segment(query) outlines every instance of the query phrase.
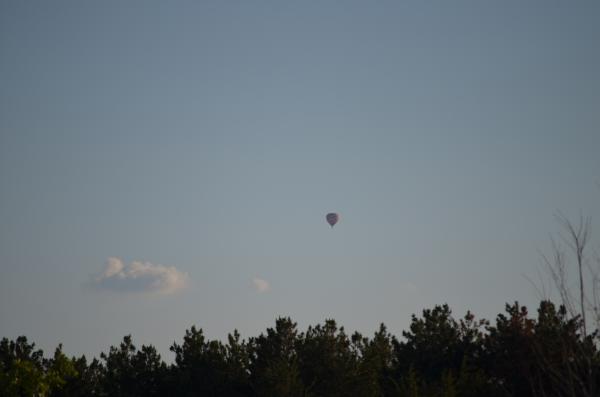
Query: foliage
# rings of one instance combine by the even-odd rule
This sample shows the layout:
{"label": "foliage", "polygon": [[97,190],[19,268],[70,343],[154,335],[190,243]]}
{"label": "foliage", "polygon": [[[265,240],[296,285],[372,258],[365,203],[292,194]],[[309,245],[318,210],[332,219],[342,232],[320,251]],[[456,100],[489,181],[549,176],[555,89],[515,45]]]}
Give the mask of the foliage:
{"label": "foliage", "polygon": [[484,320],[477,320],[470,311],[461,319],[455,319],[448,305],[440,305],[413,316],[408,330],[398,339],[382,324],[371,338],[355,333],[350,336],[331,318],[300,333],[291,318],[277,318],[274,326],[258,336],[243,340],[238,332],[228,335],[226,342],[206,339],[202,330],[193,326],[185,332],[182,344],[174,343],[171,348],[176,360],[167,366],[153,346],[136,347],[130,335],[89,363],[85,356],[68,358],[59,344],[52,357],[45,359],[42,352],[23,335],[12,341],[4,337],[0,342],[0,396],[293,396],[391,396],[406,397],[545,396],[549,397],[588,396],[590,391],[600,390],[600,353],[595,342],[596,331],[584,335],[580,316],[573,317],[565,307],[542,300],[535,319],[517,302],[508,305],[492,324]]}

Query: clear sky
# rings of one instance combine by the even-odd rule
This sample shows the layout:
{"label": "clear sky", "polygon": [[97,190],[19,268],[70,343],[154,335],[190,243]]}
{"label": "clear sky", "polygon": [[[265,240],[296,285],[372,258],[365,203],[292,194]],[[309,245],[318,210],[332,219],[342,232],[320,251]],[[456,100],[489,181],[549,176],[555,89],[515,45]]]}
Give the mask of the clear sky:
{"label": "clear sky", "polygon": [[[382,321],[397,335],[407,326],[411,314],[447,301],[458,316],[471,309],[480,317],[493,318],[510,301],[534,305],[538,298],[524,275],[533,275],[551,235],[559,229],[552,215],[559,209],[572,218],[582,212],[600,220],[600,7],[599,1],[476,1],[160,1],[3,1],[0,5],[0,336],[26,335],[49,352],[61,341],[69,354],[99,354],[131,332],[136,343],[153,343],[169,361],[168,347],[194,323],[212,338],[223,338],[236,327],[245,338],[259,334],[280,315],[290,315],[302,329],[332,317],[348,329],[371,334]],[[339,211],[342,220],[332,230],[325,221],[326,212]]]}

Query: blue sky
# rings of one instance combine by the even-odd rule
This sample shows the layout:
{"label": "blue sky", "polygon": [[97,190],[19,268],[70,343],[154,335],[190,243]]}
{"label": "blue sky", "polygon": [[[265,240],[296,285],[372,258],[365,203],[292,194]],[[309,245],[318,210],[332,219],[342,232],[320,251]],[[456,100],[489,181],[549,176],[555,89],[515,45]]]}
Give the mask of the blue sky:
{"label": "blue sky", "polygon": [[[552,215],[559,210],[574,218],[581,212],[600,219],[600,50],[600,4],[593,1],[316,2],[134,2],[3,2],[0,7],[0,336],[26,335],[49,351],[62,341],[69,354],[99,354],[131,332],[136,343],[154,343],[168,360],[168,346],[195,323],[212,338],[221,338],[237,327],[245,338],[260,333],[280,315],[290,315],[302,328],[332,317],[349,329],[371,334],[382,321],[397,335],[408,325],[410,314],[447,301],[459,316],[469,309],[488,319],[503,310],[504,303],[517,300],[533,306],[538,298],[524,275],[534,275],[550,235],[559,229]],[[329,211],[341,212],[341,222],[331,231],[323,216]],[[107,263],[115,264],[117,271],[107,273]]]}

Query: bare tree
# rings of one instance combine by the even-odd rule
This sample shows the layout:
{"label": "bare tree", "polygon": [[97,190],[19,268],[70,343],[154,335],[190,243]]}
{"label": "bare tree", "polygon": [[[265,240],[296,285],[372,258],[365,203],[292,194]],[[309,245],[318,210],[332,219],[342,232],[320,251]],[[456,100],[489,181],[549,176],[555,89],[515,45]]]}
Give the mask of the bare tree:
{"label": "bare tree", "polygon": [[[550,256],[542,254],[545,269],[550,275],[557,293],[560,295],[561,302],[567,309],[572,317],[581,316],[582,324],[582,333],[585,338],[590,327],[594,333],[600,328],[600,260],[597,254],[591,255],[589,245],[591,233],[591,218],[581,215],[575,224],[560,212],[555,216],[562,229],[558,241],[555,237],[551,239],[552,248]],[[570,281],[570,276],[575,271],[577,275],[577,286],[573,286]],[[588,314],[592,314],[593,322],[588,324]]]}
{"label": "bare tree", "polygon": [[[562,229],[557,238],[551,238],[550,255],[542,254],[544,267],[542,271],[549,275],[555,291],[560,297],[561,302],[573,324],[578,324],[579,335],[573,345],[573,338],[556,338],[558,356],[554,357],[541,346],[534,346],[534,351],[543,375],[551,384],[557,396],[581,396],[592,397],[598,395],[598,367],[594,362],[599,341],[600,319],[600,256],[590,247],[591,227],[591,218],[580,215],[577,222],[573,222],[560,212],[555,217]],[[546,286],[542,279],[541,287],[536,289],[546,294]],[[577,282],[571,282],[574,274]],[[543,296],[547,300],[549,296]]]}

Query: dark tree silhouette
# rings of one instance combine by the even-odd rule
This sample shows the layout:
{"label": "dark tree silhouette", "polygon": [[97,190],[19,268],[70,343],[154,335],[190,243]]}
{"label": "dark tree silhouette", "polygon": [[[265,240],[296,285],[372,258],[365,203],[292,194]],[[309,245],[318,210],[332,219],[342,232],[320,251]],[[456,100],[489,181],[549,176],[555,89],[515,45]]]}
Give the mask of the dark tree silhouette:
{"label": "dark tree silhouette", "polygon": [[138,350],[129,336],[89,363],[84,356],[67,358],[60,345],[49,359],[22,335],[13,341],[3,338],[0,342],[0,396],[233,396],[237,397],[282,396],[314,396],[474,397],[479,396],[502,397],[516,396],[531,397],[592,397],[600,387],[600,354],[593,333],[583,334],[580,316],[571,317],[565,307],[542,300],[537,311],[537,318],[530,317],[528,310],[517,302],[506,306],[505,311],[497,316],[494,324],[476,318],[469,312],[457,321],[448,306],[442,305],[423,311],[421,317],[413,315],[409,329],[398,339],[382,324],[371,338],[354,332],[350,338],[332,318],[301,333],[291,318],[277,318],[274,327],[245,342],[236,330],[227,337],[227,342],[206,339],[202,330],[193,326],[185,332],[182,344],[174,343],[171,348],[176,360],[167,366],[153,346],[143,346]]}

